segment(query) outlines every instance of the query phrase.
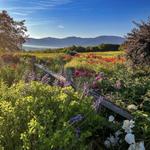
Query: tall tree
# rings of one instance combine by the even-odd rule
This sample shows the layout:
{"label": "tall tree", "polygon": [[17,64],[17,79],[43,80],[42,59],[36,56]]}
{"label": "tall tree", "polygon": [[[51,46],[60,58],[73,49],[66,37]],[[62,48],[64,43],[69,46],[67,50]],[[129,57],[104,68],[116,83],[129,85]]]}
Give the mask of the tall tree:
{"label": "tall tree", "polygon": [[135,66],[136,65],[150,65],[150,17],[147,22],[143,22],[139,23],[134,22],[137,27],[138,28],[134,28],[131,33],[128,33],[126,41],[124,45],[126,52],[128,60]]}
{"label": "tall tree", "polygon": [[25,20],[21,21],[14,21],[14,19],[10,17],[8,13],[4,10],[5,11],[0,12],[0,50],[7,51],[15,51],[20,50],[22,49],[22,45],[25,41],[27,28],[24,25]]}

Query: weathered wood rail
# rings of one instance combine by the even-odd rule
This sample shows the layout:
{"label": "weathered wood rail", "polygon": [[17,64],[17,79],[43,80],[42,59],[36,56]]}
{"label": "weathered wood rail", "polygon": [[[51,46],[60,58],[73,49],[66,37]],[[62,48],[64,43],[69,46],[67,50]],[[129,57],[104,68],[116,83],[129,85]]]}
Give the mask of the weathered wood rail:
{"label": "weathered wood rail", "polygon": [[[101,101],[100,105],[116,113],[125,118],[129,120],[133,119],[133,116],[127,111],[118,106],[105,98],[106,97],[102,96],[96,92],[92,91],[89,91],[89,94],[94,97],[95,101],[96,100],[100,98],[101,100]],[[68,81],[67,78],[66,78],[63,76],[53,72],[49,70],[43,66],[39,64],[34,64],[36,67],[42,70],[46,73],[50,75],[52,77],[58,80],[59,81],[66,82],[70,82],[72,87],[75,88],[75,87],[72,81]]]}

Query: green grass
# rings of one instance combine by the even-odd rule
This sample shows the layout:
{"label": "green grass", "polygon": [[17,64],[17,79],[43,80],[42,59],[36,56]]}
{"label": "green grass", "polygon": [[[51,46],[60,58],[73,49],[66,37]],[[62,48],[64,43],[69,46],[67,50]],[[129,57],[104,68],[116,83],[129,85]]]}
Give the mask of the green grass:
{"label": "green grass", "polygon": [[[107,52],[92,52],[92,54],[99,55],[105,57],[114,57],[119,55],[123,55],[125,53],[122,51],[111,51]],[[84,54],[90,54],[88,53],[81,53],[81,55]]]}
{"label": "green grass", "polygon": [[[15,53],[0,53],[0,56],[4,54],[12,54],[22,56],[36,56],[38,58],[54,58],[54,59],[60,56],[66,55],[63,53],[49,53],[35,52],[31,53],[33,52],[17,52]],[[87,55],[92,53],[92,54],[105,57],[114,57],[119,55],[123,55],[125,53],[122,51],[111,51],[107,52],[96,52],[84,53],[80,53],[80,55]]]}

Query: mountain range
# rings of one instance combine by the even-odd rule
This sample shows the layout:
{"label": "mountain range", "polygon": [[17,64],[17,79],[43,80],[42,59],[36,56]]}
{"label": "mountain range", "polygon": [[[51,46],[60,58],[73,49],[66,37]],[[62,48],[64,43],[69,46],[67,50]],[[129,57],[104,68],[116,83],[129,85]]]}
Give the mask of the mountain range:
{"label": "mountain range", "polygon": [[125,39],[123,37],[117,36],[97,36],[99,37],[92,38],[88,38],[74,37],[58,38],[49,37],[38,39],[32,38],[28,38],[25,44],[24,45],[25,47],[38,48],[53,48],[68,47],[73,45],[80,46],[94,46],[102,44],[121,44],[123,43]]}

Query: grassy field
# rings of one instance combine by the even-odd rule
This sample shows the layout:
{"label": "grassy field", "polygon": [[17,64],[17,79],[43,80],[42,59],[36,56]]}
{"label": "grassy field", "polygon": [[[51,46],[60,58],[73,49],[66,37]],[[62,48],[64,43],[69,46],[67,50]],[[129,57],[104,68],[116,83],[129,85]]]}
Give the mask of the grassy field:
{"label": "grassy field", "polygon": [[[33,52],[14,52],[10,53],[5,53],[6,54],[12,54],[13,53],[15,55],[23,55],[23,56],[27,55],[25,56],[29,55],[38,57],[42,58],[51,57],[58,57],[60,55],[64,55],[64,53],[49,53],[35,52],[31,53]],[[111,57],[124,54],[124,52],[122,51],[110,51],[106,52],[92,52],[92,54],[97,55],[103,56],[106,57]],[[87,55],[90,53],[79,53],[82,55]],[[1,51],[0,56],[4,54],[4,53],[2,53]]]}
{"label": "grassy field", "polygon": [[[52,58],[64,55],[64,53],[44,53],[40,52],[42,53],[15,53],[15,55],[24,55],[22,56],[26,55],[35,56],[41,58],[50,58],[54,57]],[[111,51],[107,52],[93,52],[92,54],[99,56],[108,57],[113,57],[124,54],[124,52],[123,51],[119,51],[113,52],[115,51]],[[89,55],[89,53],[80,53],[80,55]]]}

